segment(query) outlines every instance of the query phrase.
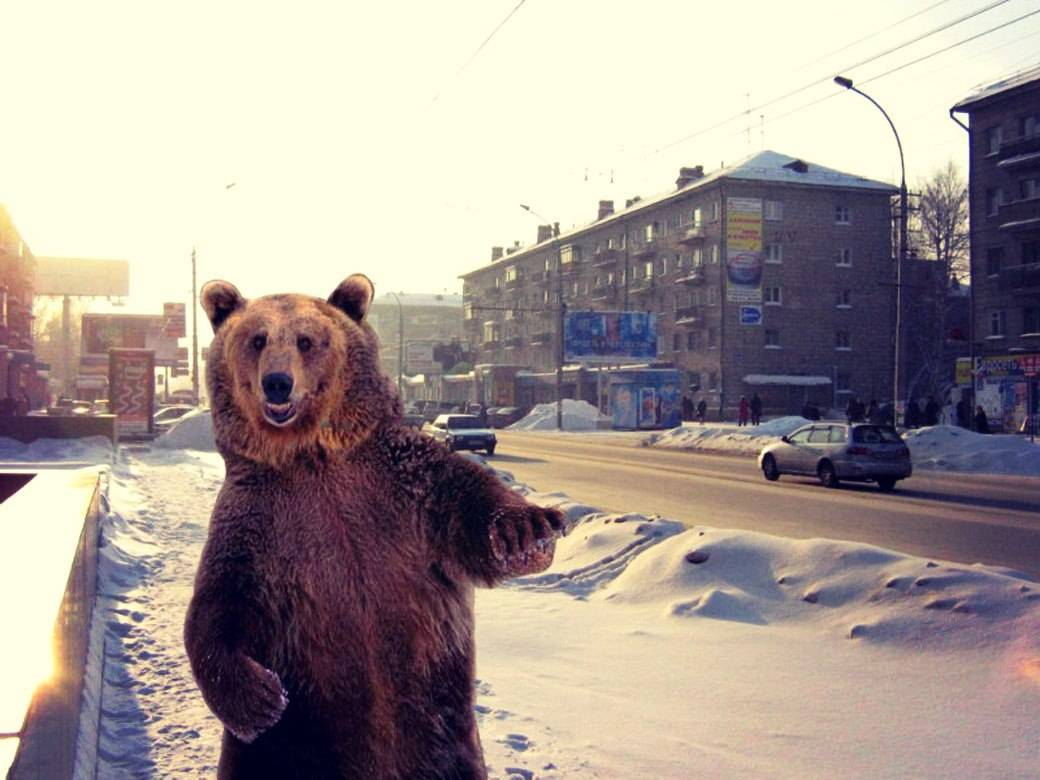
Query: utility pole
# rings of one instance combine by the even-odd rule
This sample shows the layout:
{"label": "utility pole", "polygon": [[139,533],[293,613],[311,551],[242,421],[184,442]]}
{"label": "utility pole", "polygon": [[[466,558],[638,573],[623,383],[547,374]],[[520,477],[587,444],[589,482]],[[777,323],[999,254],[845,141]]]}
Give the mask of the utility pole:
{"label": "utility pole", "polygon": [[557,268],[558,308],[558,346],[556,382],[556,416],[557,430],[563,431],[562,395],[563,391],[563,377],[565,354],[565,335],[564,330],[565,326],[566,304],[564,299],[562,262],[559,234],[559,223],[555,222],[553,227],[555,251]]}
{"label": "utility pole", "polygon": [[[196,250],[194,246],[191,255],[192,279],[192,328],[193,332],[192,345],[192,388],[194,403],[199,405],[199,373],[198,350],[198,325],[197,314],[198,304],[197,283]],[[167,376],[166,392],[169,393],[169,377]]]}

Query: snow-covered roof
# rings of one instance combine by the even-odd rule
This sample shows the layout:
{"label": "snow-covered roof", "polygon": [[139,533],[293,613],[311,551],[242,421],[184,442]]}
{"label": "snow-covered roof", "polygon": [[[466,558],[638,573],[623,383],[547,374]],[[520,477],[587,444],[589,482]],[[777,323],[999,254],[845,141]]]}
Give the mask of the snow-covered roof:
{"label": "snow-covered roof", "polygon": [[750,374],[743,377],[743,383],[753,385],[775,385],[808,386],[826,385],[831,384],[831,378],[824,376],[782,375],[770,375]]}
{"label": "snow-covered roof", "polygon": [[1018,71],[989,84],[977,86],[974,91],[955,105],[952,110],[960,112],[966,111],[976,104],[1010,90],[1036,82],[1040,82],[1040,63]]}

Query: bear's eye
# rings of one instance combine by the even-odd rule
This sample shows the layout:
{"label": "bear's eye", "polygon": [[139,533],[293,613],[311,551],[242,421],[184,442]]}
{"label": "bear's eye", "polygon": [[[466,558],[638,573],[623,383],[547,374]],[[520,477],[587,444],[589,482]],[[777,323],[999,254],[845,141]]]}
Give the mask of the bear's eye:
{"label": "bear's eye", "polygon": [[313,345],[312,341],[309,337],[305,336],[300,336],[297,340],[297,346],[300,351],[306,353],[311,349]]}
{"label": "bear's eye", "polygon": [[266,344],[266,336],[262,335],[255,335],[252,340],[252,345],[255,351],[259,351],[263,350]]}

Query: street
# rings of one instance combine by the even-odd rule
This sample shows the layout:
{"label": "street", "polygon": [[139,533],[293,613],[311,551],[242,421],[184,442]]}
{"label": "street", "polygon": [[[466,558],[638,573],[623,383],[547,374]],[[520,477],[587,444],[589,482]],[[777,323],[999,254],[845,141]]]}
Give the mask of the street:
{"label": "street", "polygon": [[775,483],[765,482],[754,459],[640,447],[637,438],[599,434],[565,434],[498,431],[499,448],[490,462],[541,492],[562,491],[576,500],[609,511],[654,513],[693,525],[744,529],[794,538],[824,537],[872,544],[915,555],[970,564],[977,562],[1016,569],[1040,580],[1040,483],[1034,478],[917,472],[886,496],[876,486],[845,483],[837,490],[824,489],[813,479],[785,476]]}

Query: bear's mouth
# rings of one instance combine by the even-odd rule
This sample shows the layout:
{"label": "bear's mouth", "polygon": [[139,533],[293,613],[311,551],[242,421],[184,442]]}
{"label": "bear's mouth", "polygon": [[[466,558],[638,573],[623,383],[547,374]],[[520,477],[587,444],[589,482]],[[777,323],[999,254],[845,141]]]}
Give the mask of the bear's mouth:
{"label": "bear's mouth", "polygon": [[288,424],[295,418],[297,411],[296,405],[292,401],[282,404],[264,403],[264,415],[268,421],[277,426],[284,426]]}

